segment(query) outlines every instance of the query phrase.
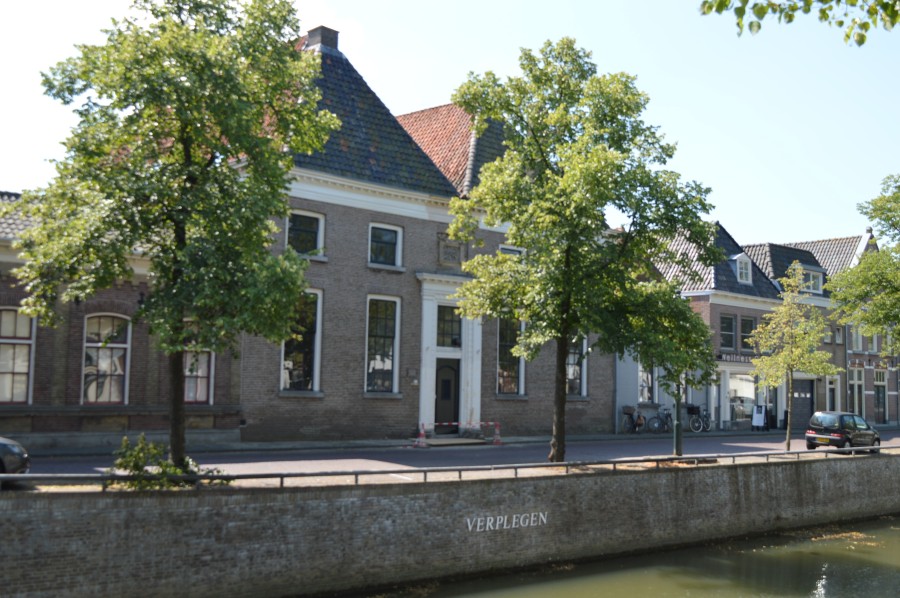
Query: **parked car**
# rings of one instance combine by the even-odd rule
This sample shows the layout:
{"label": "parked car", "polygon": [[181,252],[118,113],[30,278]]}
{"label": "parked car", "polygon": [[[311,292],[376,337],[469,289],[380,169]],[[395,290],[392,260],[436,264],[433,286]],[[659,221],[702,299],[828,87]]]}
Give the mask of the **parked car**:
{"label": "parked car", "polygon": [[31,465],[30,458],[26,450],[21,444],[14,440],[3,437],[0,437],[0,473],[13,474],[28,473]]}
{"label": "parked car", "polygon": [[880,436],[877,430],[868,424],[863,417],[849,412],[825,411],[818,411],[813,414],[809,422],[805,435],[807,449],[814,449],[819,446],[830,446],[838,448],[860,447],[858,446],[873,447],[873,452],[877,452],[880,442]]}

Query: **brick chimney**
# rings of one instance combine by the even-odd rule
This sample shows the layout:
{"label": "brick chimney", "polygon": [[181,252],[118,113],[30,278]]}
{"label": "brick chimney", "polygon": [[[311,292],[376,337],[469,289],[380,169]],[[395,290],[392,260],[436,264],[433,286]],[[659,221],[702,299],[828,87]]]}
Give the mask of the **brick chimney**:
{"label": "brick chimney", "polygon": [[319,45],[337,50],[338,48],[338,36],[339,32],[323,26],[319,26],[308,31],[307,47],[311,47]]}

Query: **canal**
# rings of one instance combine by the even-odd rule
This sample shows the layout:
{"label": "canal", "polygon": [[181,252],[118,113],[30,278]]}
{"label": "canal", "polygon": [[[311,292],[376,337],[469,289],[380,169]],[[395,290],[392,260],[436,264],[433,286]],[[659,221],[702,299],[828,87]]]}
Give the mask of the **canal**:
{"label": "canal", "polygon": [[841,597],[894,598],[900,587],[900,515],[849,524],[825,526],[668,551],[644,554],[599,561],[557,565],[495,577],[460,581],[430,582],[393,590],[361,595],[388,598],[590,598],[615,596],[667,598],[698,597],[802,597],[825,598]]}

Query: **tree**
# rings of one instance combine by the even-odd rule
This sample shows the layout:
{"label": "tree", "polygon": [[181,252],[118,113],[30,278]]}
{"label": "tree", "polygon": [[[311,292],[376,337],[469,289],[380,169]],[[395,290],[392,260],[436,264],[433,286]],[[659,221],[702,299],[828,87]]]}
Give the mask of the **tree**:
{"label": "tree", "polygon": [[900,341],[894,329],[900,318],[900,249],[897,244],[900,239],[900,175],[891,175],[882,180],[882,195],[859,205],[860,211],[873,221],[875,230],[884,243],[878,250],[864,253],[856,266],[836,274],[827,284],[837,316],[842,323],[859,327],[862,333],[869,336],[882,335],[882,355],[895,355],[900,354]]}
{"label": "tree", "polygon": [[771,16],[780,22],[789,23],[793,22],[797,14],[816,14],[820,22],[844,28],[844,39],[847,43],[851,38],[859,47],[866,42],[868,31],[881,25],[884,29],[890,31],[900,20],[900,4],[894,0],[801,0],[779,1],[767,0],[750,2],[750,0],[702,0],[700,9],[702,14],[719,13],[733,11],[739,34],[743,32],[745,24],[745,17],[750,18],[747,27],[753,35],[758,33],[765,18]]}
{"label": "tree", "polygon": [[827,330],[825,318],[816,306],[803,302],[805,285],[803,268],[795,261],[789,268],[786,276],[780,279],[782,304],[773,311],[764,315],[762,323],[751,334],[750,341],[760,356],[752,359],[754,367],[752,374],[760,377],[763,384],[771,388],[775,388],[786,382],[787,392],[786,451],[790,450],[793,375],[798,371],[818,376],[836,375],[841,369],[830,362],[831,353],[818,349]]}
{"label": "tree", "polygon": [[22,308],[48,325],[58,321],[57,301],[79,301],[134,275],[130,260],[137,254],[150,261],[149,292],[138,313],[169,357],[172,375],[170,457],[177,466],[185,463],[183,381],[184,351],[223,351],[233,348],[241,331],[256,334],[277,342],[289,337],[302,305],[305,262],[291,252],[275,256],[269,248],[276,228],[273,218],[286,216],[285,185],[294,152],[318,151],[339,123],[333,115],[317,110],[318,57],[296,49],[300,26],[289,0],[251,0],[238,8],[229,0],[135,0],[133,16],[112,22],[104,44],[79,46],[77,55],[58,64],[42,77],[47,94],[67,105],[77,103],[78,123],[65,143],[66,157],[56,164],[56,176],[47,188],[24,194],[12,208],[35,222],[17,242],[25,262],[15,273],[29,294]]}
{"label": "tree", "polygon": [[[709,191],[696,182],[682,183],[677,174],[662,168],[675,151],[656,130],[639,119],[649,99],[635,87],[634,77],[624,74],[598,75],[588,52],[576,48],[573,40],[565,37],[556,44],[546,42],[538,55],[523,49],[520,59],[521,75],[501,82],[495,74],[473,75],[455,91],[454,101],[472,115],[476,132],[481,134],[491,121],[504,124],[506,132],[504,156],[482,168],[479,183],[467,199],[454,198],[450,205],[455,218],[449,229],[452,237],[467,241],[476,239],[479,218],[489,225],[507,225],[507,242],[525,250],[520,254],[477,255],[463,266],[474,278],[459,288],[459,311],[466,317],[510,317],[527,322],[514,352],[532,358],[549,342],[556,348],[553,430],[549,460],[562,461],[565,457],[566,363],[570,345],[590,338],[590,348],[621,355],[628,351],[644,362],[662,366],[673,363],[676,356],[697,355],[710,351],[707,328],[698,326],[673,283],[663,282],[653,263],[688,261],[669,241],[680,236],[695,246],[699,260],[710,264],[721,258],[713,245],[712,226],[701,218],[712,208],[705,198]],[[607,220],[614,211],[627,223],[613,230]],[[706,367],[712,362],[703,360],[691,366]]]}

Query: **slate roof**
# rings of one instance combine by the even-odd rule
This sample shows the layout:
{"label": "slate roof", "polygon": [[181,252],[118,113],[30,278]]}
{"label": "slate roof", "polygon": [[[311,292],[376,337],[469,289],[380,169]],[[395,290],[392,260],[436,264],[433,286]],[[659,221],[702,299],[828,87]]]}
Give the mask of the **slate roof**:
{"label": "slate roof", "polygon": [[501,125],[493,122],[480,137],[476,137],[471,128],[471,117],[461,108],[453,104],[447,104],[398,116],[397,120],[454,186],[459,196],[466,197],[474,186],[478,184],[478,174],[482,166],[500,156],[504,151]]}
{"label": "slate roof", "polygon": [[317,83],[322,93],[321,107],[335,113],[342,122],[340,130],[332,133],[323,151],[308,155],[296,155],[294,161],[296,166],[352,179],[445,197],[456,195],[456,189],[409,135],[342,53],[337,48],[337,32],[322,27],[311,30],[303,49],[321,53],[321,76]]}
{"label": "slate roof", "polygon": [[804,267],[815,269],[824,269],[813,254],[806,250],[784,245],[769,243],[745,245],[744,249],[748,256],[772,279],[783,278],[787,273],[788,269],[793,262],[797,261]]}
{"label": "slate roof", "polygon": [[[21,232],[30,226],[30,220],[16,214],[11,214],[0,219],[0,240],[7,241],[11,241],[19,237]],[[0,203],[7,204],[17,200],[22,196],[18,193],[0,191]]]}
{"label": "slate roof", "polygon": [[792,243],[785,244],[788,246],[806,250],[812,253],[830,276],[855,265],[862,253],[870,251],[877,251],[878,247],[871,228],[867,228],[866,234],[847,237]]}
{"label": "slate roof", "polygon": [[727,259],[712,266],[704,266],[696,260],[697,252],[695,247],[682,238],[673,242],[673,248],[681,254],[689,256],[693,260],[689,269],[699,276],[696,280],[690,279],[685,271],[672,264],[662,264],[657,267],[666,280],[680,280],[682,292],[715,291],[727,292],[767,299],[778,299],[779,291],[749,255],[752,265],[752,284],[743,284],[738,281],[736,269],[731,258],[745,252],[742,248],[719,222],[715,222],[715,245],[725,253]]}

